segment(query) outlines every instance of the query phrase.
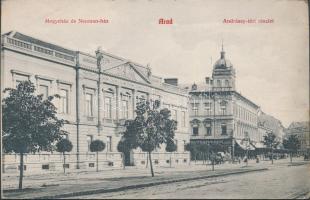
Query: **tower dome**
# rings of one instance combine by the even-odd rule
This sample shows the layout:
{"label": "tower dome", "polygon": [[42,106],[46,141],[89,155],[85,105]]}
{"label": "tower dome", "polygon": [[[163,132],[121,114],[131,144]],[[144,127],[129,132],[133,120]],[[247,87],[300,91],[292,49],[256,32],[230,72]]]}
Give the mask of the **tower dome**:
{"label": "tower dome", "polygon": [[225,53],[223,49],[223,45],[222,44],[221,58],[216,61],[213,67],[215,69],[223,69],[232,68],[233,66],[231,62],[229,62],[231,61],[225,58]]}

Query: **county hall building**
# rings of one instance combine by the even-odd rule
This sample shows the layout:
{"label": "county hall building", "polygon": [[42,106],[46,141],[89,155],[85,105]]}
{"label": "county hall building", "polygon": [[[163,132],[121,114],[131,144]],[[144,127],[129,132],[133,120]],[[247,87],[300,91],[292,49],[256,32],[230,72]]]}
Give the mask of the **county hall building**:
{"label": "county hall building", "polygon": [[[1,36],[1,82],[2,88],[15,88],[18,83],[25,80],[30,80],[36,85],[36,94],[41,94],[45,97],[56,94],[60,95],[60,99],[55,99],[54,103],[58,109],[58,117],[68,121],[64,128],[68,133],[67,138],[73,143],[73,149],[67,157],[69,170],[83,169],[88,170],[94,170],[95,154],[90,152],[90,144],[92,140],[100,139],[106,143],[106,149],[100,155],[99,168],[122,166],[122,156],[117,150],[117,145],[121,137],[120,133],[124,131],[124,121],[135,117],[135,111],[136,102],[142,99],[146,99],[151,101],[160,100],[162,106],[171,110],[173,119],[178,120],[178,126],[175,135],[175,141],[177,145],[177,151],[173,154],[172,165],[183,165],[189,163],[189,153],[184,151],[184,144],[189,143],[188,95],[187,91],[178,87],[177,79],[163,79],[152,74],[151,68],[108,53],[99,49],[92,55],[62,47],[15,31],[11,31]],[[25,162],[25,173],[33,171],[42,172],[62,170],[62,155],[56,152],[41,152],[33,155],[26,155]],[[147,166],[146,153],[136,150],[125,155],[126,165]],[[18,172],[19,155],[12,154],[3,156],[4,172]],[[155,151],[152,156],[155,167],[169,165],[170,154],[165,153],[164,147]]]}

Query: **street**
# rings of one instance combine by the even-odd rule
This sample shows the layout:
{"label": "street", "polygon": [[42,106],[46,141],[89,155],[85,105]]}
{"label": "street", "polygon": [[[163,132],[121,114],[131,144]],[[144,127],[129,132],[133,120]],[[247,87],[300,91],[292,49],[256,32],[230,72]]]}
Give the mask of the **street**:
{"label": "street", "polygon": [[195,198],[223,198],[227,199],[238,198],[253,198],[257,199],[264,198],[309,198],[310,190],[310,165],[290,166],[282,166],[272,167],[267,171],[247,173],[238,175],[232,175],[193,181],[182,182],[165,185],[162,185],[139,189],[133,189],[120,192],[74,197],[75,198],[100,199],[109,198],[127,198],[136,199],[147,198],[151,199],[155,198],[159,199],[176,198],[188,199]]}

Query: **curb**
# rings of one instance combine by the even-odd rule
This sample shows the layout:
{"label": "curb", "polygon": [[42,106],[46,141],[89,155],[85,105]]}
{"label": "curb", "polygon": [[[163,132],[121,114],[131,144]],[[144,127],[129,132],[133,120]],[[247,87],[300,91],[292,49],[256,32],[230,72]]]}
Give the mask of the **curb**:
{"label": "curb", "polygon": [[51,199],[62,198],[79,196],[96,194],[103,193],[108,193],[121,191],[125,190],[141,188],[154,186],[172,183],[187,181],[203,179],[208,178],[223,176],[240,174],[245,173],[253,172],[262,171],[268,170],[268,168],[262,168],[260,169],[252,169],[239,171],[227,173],[223,173],[211,175],[201,176],[197,177],[185,178],[171,180],[161,181],[154,182],[141,184],[125,186],[116,188],[104,189],[100,189],[84,191],[75,192],[62,194],[47,196],[35,197],[30,198],[32,199]]}

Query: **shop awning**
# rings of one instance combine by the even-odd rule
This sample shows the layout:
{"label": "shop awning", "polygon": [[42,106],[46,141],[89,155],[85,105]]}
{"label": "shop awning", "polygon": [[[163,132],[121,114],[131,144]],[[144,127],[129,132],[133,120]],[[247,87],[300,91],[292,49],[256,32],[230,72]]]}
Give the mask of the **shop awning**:
{"label": "shop awning", "polygon": [[237,139],[235,140],[238,145],[244,150],[255,150],[255,148],[250,142],[243,140]]}
{"label": "shop awning", "polygon": [[264,144],[260,142],[257,142],[252,145],[256,146],[254,147],[259,149],[263,149],[267,148]]}

